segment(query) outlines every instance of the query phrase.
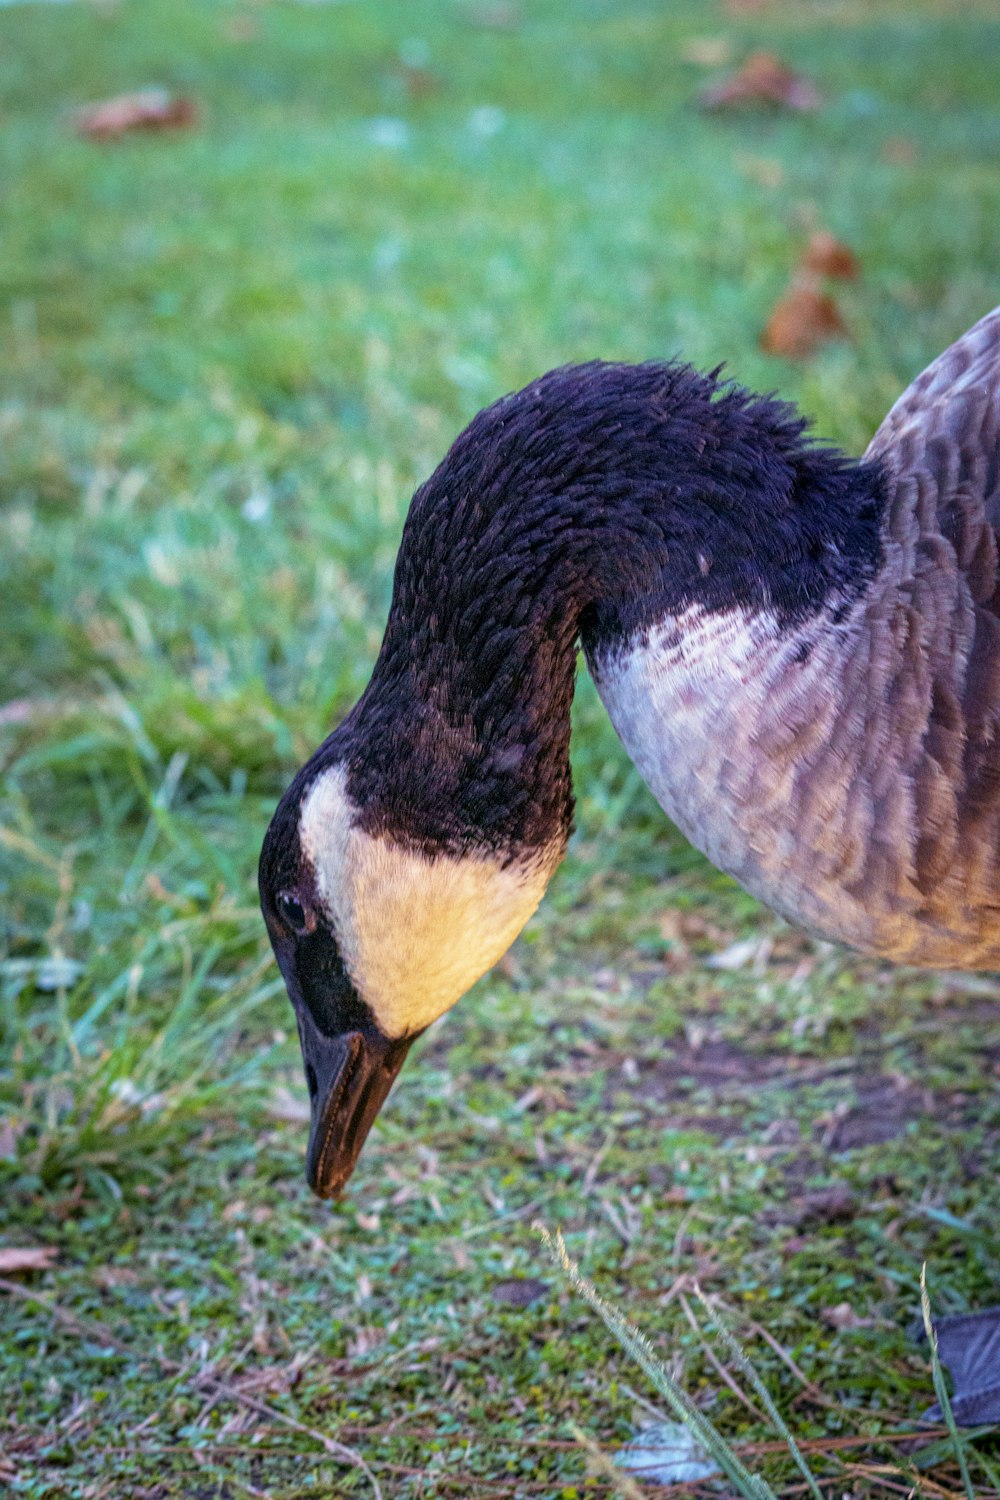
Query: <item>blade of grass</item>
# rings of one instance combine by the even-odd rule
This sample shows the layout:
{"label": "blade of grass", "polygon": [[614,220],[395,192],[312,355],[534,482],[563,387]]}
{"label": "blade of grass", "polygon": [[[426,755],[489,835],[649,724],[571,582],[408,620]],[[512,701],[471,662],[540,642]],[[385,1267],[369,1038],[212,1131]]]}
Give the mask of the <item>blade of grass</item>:
{"label": "blade of grass", "polygon": [[964,1445],[953,1413],[939,1356],[937,1336],[933,1325],[926,1278],[926,1261],[921,1268],[920,1284],[922,1317],[930,1348],[934,1388],[952,1440],[962,1478],[967,1500],[976,1500],[965,1456]]}
{"label": "blade of grass", "polygon": [[694,1432],[701,1444],[746,1500],[777,1500],[775,1493],[764,1479],[748,1470],[723,1437],[669,1373],[654,1352],[646,1337],[615,1308],[605,1300],[569,1257],[561,1233],[553,1235],[537,1220],[534,1225],[555,1262],[561,1266],[571,1283],[598,1314],[607,1327],[645,1372],[680,1420]]}
{"label": "blade of grass", "polygon": [[812,1495],[818,1500],[824,1500],[821,1490],[793,1436],[759,1374],[730,1328],[720,1310],[711,1306],[697,1282],[692,1286],[696,1297],[703,1308],[715,1322],[721,1338],[741,1372],[750,1382],[773,1423],[784,1440]]}

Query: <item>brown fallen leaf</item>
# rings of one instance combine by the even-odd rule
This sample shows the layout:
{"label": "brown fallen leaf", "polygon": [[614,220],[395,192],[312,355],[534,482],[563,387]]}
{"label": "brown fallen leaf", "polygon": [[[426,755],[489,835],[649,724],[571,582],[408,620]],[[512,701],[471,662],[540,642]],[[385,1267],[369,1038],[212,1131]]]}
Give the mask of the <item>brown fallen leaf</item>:
{"label": "brown fallen leaf", "polygon": [[518,1278],[497,1283],[492,1290],[493,1301],[503,1305],[520,1308],[526,1307],[547,1293],[549,1285],[535,1278]]}
{"label": "brown fallen leaf", "polygon": [[59,1253],[55,1247],[0,1247],[0,1274],[7,1275],[21,1274],[34,1271],[43,1271],[49,1269]]}
{"label": "brown fallen leaf", "polygon": [[796,1229],[801,1229],[808,1225],[832,1224],[853,1219],[860,1210],[860,1203],[852,1189],[845,1183],[835,1182],[825,1188],[810,1191],[764,1211],[763,1220],[770,1225],[788,1225]]}
{"label": "brown fallen leaf", "polygon": [[812,354],[827,339],[848,334],[835,300],[811,282],[795,281],[774,308],[760,339],[761,346],[766,352],[789,358],[805,358]]}
{"label": "brown fallen leaf", "polygon": [[826,230],[813,231],[799,265],[805,270],[819,275],[837,279],[855,279],[860,273],[860,263],[850,248]]}
{"label": "brown fallen leaf", "polygon": [[76,125],[78,133],[88,139],[104,141],[116,139],[127,132],[138,130],[158,130],[190,127],[197,122],[198,112],[194,100],[159,88],[150,88],[111,98],[85,107],[77,112]]}
{"label": "brown fallen leaf", "polygon": [[860,1204],[856,1195],[846,1183],[833,1183],[829,1187],[805,1193],[794,1202],[796,1228],[809,1224],[830,1224],[854,1219],[860,1210]]}
{"label": "brown fallen leaf", "polygon": [[834,1306],[825,1307],[821,1309],[821,1316],[827,1324],[839,1331],[845,1331],[876,1326],[876,1320],[871,1318],[864,1318],[859,1316],[848,1302],[844,1301]]}
{"label": "brown fallen leaf", "polygon": [[822,101],[821,93],[811,80],[787,67],[775,54],[769,51],[759,51],[751,54],[736,71],[717,83],[708,86],[700,93],[698,101],[703,109],[727,109],[745,105],[762,104],[801,111],[809,111],[818,108]]}
{"label": "brown fallen leaf", "polygon": [[426,97],[438,91],[441,85],[438,76],[425,66],[400,62],[394,66],[393,71],[410,98],[417,99]]}

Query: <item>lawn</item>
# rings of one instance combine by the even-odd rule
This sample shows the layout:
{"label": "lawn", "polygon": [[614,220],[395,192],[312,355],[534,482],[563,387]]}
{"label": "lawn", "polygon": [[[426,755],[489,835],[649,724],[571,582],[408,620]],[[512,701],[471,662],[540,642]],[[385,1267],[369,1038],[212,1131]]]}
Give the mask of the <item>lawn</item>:
{"label": "lawn", "polygon": [[[668,826],[625,757],[582,670],[575,713],[576,835],[544,906],[507,959],[415,1047],[342,1203],[312,1200],[302,1178],[307,1106],[293,1022],[255,904],[256,853],[280,789],[364,685],[379,642],[407,498],[479,406],[561,361],[680,356],[797,400],[823,435],[859,452],[904,383],[1000,298],[1000,11],[983,0],[570,0],[100,3],[0,7],[0,892],[0,1246],[49,1248],[48,1268],[0,1279],[0,1488],[23,1497],[503,1497],[611,1495],[615,1484],[573,1428],[611,1455],[663,1405],[659,1396],[561,1274],[532,1225],[559,1229],[579,1266],[639,1327],[700,1407],[783,1497],[805,1492],[801,1478],[693,1288],[731,1321],[830,1497],[965,1493],[940,1427],[914,1438],[933,1393],[928,1351],[911,1337],[923,1262],[938,1313],[1000,1301],[1000,982],[893,970],[804,939],[719,875]],[[853,248],[863,274],[835,290],[849,336],[797,364],[762,353],[758,338],[810,231],[822,226]],[[693,102],[708,79],[768,46],[821,88],[816,112],[702,113]],[[75,108],[152,83],[196,100],[196,127],[98,144],[74,133]],[[997,1440],[986,1434],[967,1447],[977,1497],[997,1496]]]}

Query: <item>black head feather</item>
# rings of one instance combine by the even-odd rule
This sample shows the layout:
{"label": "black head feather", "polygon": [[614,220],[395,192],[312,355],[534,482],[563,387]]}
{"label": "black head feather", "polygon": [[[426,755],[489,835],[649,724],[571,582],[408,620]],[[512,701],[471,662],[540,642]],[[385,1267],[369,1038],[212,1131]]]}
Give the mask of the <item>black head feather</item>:
{"label": "black head feather", "polygon": [[790,407],[677,364],[589,364],[558,369],[484,410],[471,422],[412,501],[398,554],[390,619],[371,683],[359,703],[295,781],[295,801],[321,765],[346,761],[350,794],[367,829],[416,843],[428,851],[489,847],[513,854],[566,837],[573,811],[567,742],[577,640],[591,653],[611,650],[692,603],[709,610],[770,610],[785,624],[815,615],[830,599],[855,597],[878,567],[883,499],[879,472],[809,440],[803,419]]}

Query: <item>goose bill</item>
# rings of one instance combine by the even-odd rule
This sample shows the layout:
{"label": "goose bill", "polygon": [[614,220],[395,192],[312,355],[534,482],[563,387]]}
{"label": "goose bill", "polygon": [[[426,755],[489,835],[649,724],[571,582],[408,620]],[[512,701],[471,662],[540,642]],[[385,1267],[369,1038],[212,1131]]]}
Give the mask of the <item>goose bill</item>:
{"label": "goose bill", "polygon": [[300,1038],[311,1102],[311,1124],[306,1166],[307,1182],[319,1198],[332,1198],[340,1194],[352,1173],[368,1133],[404,1061],[413,1037],[391,1040],[374,1031],[350,1031],[330,1038],[322,1034],[311,1020],[300,1016]]}

